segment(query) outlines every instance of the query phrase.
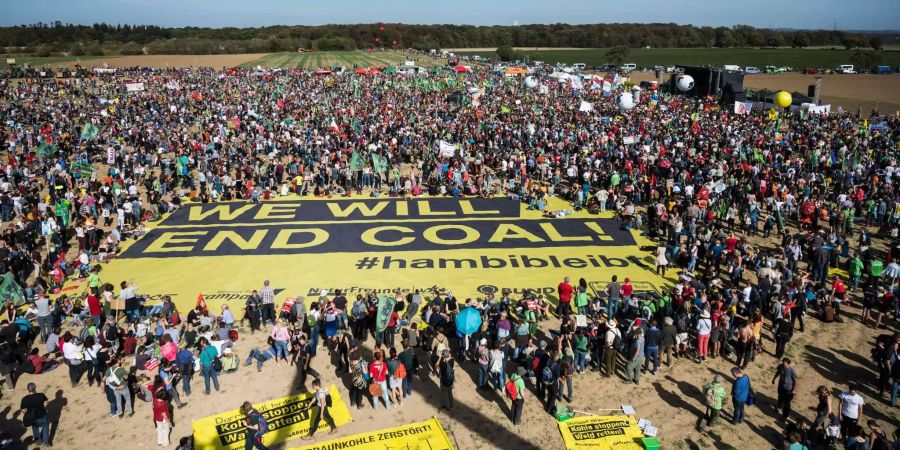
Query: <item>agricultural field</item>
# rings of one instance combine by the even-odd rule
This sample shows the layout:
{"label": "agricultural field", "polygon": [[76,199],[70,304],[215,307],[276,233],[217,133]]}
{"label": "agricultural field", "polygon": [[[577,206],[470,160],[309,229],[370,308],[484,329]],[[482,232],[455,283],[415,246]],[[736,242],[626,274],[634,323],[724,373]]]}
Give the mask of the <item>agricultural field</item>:
{"label": "agricultural field", "polygon": [[384,52],[378,51],[374,52],[356,51],[317,51],[301,53],[291,52],[271,53],[240,65],[244,67],[268,67],[291,68],[301,67],[308,68],[317,68],[338,66],[353,67],[378,67],[383,66],[392,67],[402,65],[407,58],[414,60],[417,66],[428,67],[447,64],[445,59],[427,57],[422,55],[414,55],[410,56],[402,52]]}
{"label": "agricultural field", "polygon": [[81,62],[88,66],[93,64],[94,60],[113,57],[93,56],[83,56],[79,57],[71,56],[61,56],[39,57],[27,56],[23,57],[15,56],[0,57],[0,70],[4,70],[8,67],[7,58],[15,59],[16,63],[20,66],[27,64],[32,67],[41,67],[50,64],[62,64],[67,63],[70,65]]}
{"label": "agricultural field", "polygon": [[[767,65],[786,66],[801,70],[805,67],[818,67],[833,68],[841,64],[850,64],[850,51],[841,49],[804,49],[782,48],[763,49],[747,48],[732,49],[708,48],[656,48],[646,49],[632,49],[627,62],[634,63],[639,67],[652,67],[656,65],[705,65],[720,66],[728,64],[763,67]],[[608,49],[599,48],[595,49],[540,49],[536,50],[518,49],[522,54],[527,54],[531,60],[540,60],[547,64],[565,63],[563,64],[584,63],[590,66],[608,63],[605,56]],[[894,50],[880,51],[881,59],[880,65],[890,65],[896,70],[900,62],[900,51]],[[462,55],[476,55],[495,58],[496,54],[492,51],[468,51],[461,49],[455,53]]]}

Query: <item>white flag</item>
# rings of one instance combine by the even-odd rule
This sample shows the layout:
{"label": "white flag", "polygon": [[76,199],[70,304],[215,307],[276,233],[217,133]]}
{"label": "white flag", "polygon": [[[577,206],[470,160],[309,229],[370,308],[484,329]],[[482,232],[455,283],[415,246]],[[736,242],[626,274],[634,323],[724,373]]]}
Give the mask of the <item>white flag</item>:
{"label": "white flag", "polygon": [[143,91],[144,89],[144,84],[140,82],[136,82],[138,83],[126,83],[126,88],[127,92],[132,92]]}
{"label": "white flag", "polygon": [[449,158],[454,156],[455,152],[457,148],[457,144],[453,144],[442,140],[439,143],[439,151],[441,156]]}
{"label": "white flag", "polygon": [[582,100],[579,109],[580,112],[589,112],[594,110],[593,104],[589,102],[583,101]]}

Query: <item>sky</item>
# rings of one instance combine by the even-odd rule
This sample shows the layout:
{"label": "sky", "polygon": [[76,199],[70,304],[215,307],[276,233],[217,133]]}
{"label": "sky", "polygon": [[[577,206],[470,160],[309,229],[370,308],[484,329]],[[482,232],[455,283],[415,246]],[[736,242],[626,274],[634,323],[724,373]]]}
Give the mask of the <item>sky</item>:
{"label": "sky", "polygon": [[670,22],[703,26],[728,26],[746,24],[762,28],[830,29],[871,30],[900,30],[900,0],[531,0],[315,0],[40,0],[34,1],[0,0],[0,26],[59,21],[87,25],[99,22],[161,25],[171,27],[193,26],[206,27],[248,27],[270,25],[308,25],[366,23],[505,25],[539,23],[625,23]]}

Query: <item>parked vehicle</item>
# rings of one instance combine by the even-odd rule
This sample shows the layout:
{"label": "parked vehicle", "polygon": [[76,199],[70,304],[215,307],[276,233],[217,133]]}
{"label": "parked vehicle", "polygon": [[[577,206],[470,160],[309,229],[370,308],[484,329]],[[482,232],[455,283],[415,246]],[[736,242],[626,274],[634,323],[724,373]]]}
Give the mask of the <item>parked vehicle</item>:
{"label": "parked vehicle", "polygon": [[757,74],[761,73],[761,71],[758,67],[752,66],[748,66],[744,68],[744,73],[747,74]]}
{"label": "parked vehicle", "polygon": [[853,65],[840,65],[835,69],[835,73],[844,74],[853,74],[857,73]]}
{"label": "parked vehicle", "polygon": [[740,66],[736,65],[725,65],[724,64],[723,69],[727,70],[738,71],[738,72],[742,71],[742,68]]}
{"label": "parked vehicle", "polygon": [[675,70],[675,66],[669,66],[664,70],[668,73],[674,73],[676,69]]}
{"label": "parked vehicle", "polygon": [[637,66],[633,63],[626,63],[621,66],[621,70],[626,73],[636,70]]}
{"label": "parked vehicle", "polygon": [[873,73],[878,74],[889,74],[893,73],[892,67],[888,66],[876,66],[874,70],[873,68]]}
{"label": "parked vehicle", "polygon": [[615,65],[613,64],[600,64],[595,67],[595,70],[601,72],[613,72],[617,69]]}
{"label": "parked vehicle", "polygon": [[576,71],[581,71],[585,70],[586,66],[586,64],[582,63],[574,63],[576,64],[572,64],[572,69]]}

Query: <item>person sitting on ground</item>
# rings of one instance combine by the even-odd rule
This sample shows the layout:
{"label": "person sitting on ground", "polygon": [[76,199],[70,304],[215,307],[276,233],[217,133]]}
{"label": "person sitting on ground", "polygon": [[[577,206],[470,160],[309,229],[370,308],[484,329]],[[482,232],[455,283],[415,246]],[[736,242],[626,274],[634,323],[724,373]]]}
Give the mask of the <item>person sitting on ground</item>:
{"label": "person sitting on ground", "polygon": [[59,366],[59,362],[54,354],[49,355],[49,357],[45,357],[39,354],[38,348],[32,348],[27,358],[27,362],[22,364],[21,369],[24,373],[27,373],[37,375],[51,371]]}
{"label": "person sitting on ground", "polygon": [[238,356],[234,353],[232,347],[224,348],[222,355],[220,359],[222,363],[222,373],[231,373],[237,371],[239,364],[239,360]]}
{"label": "person sitting on ground", "polygon": [[244,365],[249,366],[254,358],[257,363],[257,368],[258,372],[261,372],[261,369],[264,363],[269,360],[274,358],[276,354],[274,348],[270,347],[262,351],[257,348],[253,348],[248,355]]}

